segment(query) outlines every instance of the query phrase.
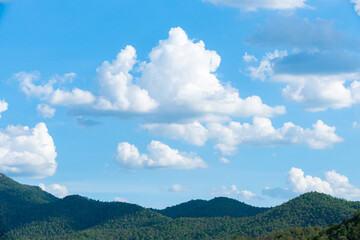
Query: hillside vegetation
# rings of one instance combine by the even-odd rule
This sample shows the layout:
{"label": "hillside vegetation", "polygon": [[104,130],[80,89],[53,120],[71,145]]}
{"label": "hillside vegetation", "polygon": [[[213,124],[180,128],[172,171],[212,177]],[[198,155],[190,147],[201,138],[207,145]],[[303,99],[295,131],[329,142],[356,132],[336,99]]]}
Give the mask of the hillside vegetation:
{"label": "hillside vegetation", "polygon": [[[216,198],[209,201],[195,200],[161,210],[146,209],[140,206],[132,204],[115,202],[102,202],[75,195],[59,199],[43,191],[39,188],[20,184],[1,174],[0,181],[0,239],[182,239],[237,239],[246,239],[264,236],[269,237],[264,239],[271,239],[279,234],[283,236],[301,236],[304,240],[321,233],[318,239],[323,239],[329,232],[322,233],[321,230],[330,224],[337,223],[352,216],[360,207],[360,203],[343,200],[319,193],[307,193],[274,208],[257,208],[229,198]],[[343,231],[333,227],[333,235]]]}

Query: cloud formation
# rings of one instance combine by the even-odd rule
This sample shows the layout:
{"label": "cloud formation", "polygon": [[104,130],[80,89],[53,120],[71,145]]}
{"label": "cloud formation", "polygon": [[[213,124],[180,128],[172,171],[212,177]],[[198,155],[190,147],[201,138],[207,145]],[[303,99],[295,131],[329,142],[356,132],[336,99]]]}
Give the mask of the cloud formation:
{"label": "cloud formation", "polygon": [[282,145],[305,144],[314,149],[322,149],[331,147],[336,143],[342,142],[344,140],[335,134],[335,127],[328,126],[319,120],[313,125],[313,129],[304,129],[290,122],[285,123],[282,128],[276,129],[273,127],[270,119],[264,118],[254,118],[252,125],[246,123],[242,124],[238,122],[230,122],[227,126],[217,123],[213,123],[208,126],[211,137],[215,139],[216,143],[215,148],[219,149],[224,154],[233,154],[239,144],[250,145],[270,146],[277,145]]}
{"label": "cloud formation", "polygon": [[5,129],[0,130],[0,171],[7,174],[15,176],[22,176],[36,178],[43,178],[54,175],[57,165],[55,160],[57,155],[52,137],[49,135],[47,127],[44,123],[39,123],[33,129],[26,126],[9,126]]}
{"label": "cloud formation", "polygon": [[212,195],[217,196],[234,196],[242,198],[248,200],[250,200],[257,197],[258,196],[254,193],[250,191],[246,190],[239,190],[237,186],[235,185],[231,185],[230,188],[225,187],[227,186],[221,186],[223,187],[219,190],[214,189],[212,193]]}
{"label": "cloud formation", "polygon": [[319,177],[313,177],[309,175],[305,176],[303,170],[296,168],[292,168],[288,174],[288,184],[291,190],[296,193],[303,193],[313,191],[324,193],[337,197],[344,198],[351,200],[360,200],[360,189],[350,184],[348,179],[346,176],[339,174],[335,171],[329,171],[324,174],[324,179],[320,179]]}
{"label": "cloud formation", "polygon": [[133,169],[148,168],[154,168],[177,169],[183,169],[187,170],[199,168],[206,168],[207,166],[205,162],[199,157],[192,154],[182,153],[175,149],[172,149],[168,146],[158,141],[151,141],[147,148],[149,154],[140,154],[136,146],[130,144],[126,142],[119,143],[117,149],[117,156],[116,158],[118,163],[121,167]]}
{"label": "cloud formation", "polygon": [[[170,30],[168,39],[161,40],[158,46],[154,47],[149,55],[149,62],[143,62],[134,67],[138,62],[135,49],[129,45],[117,55],[116,59],[111,62],[105,61],[97,70],[98,94],[76,88],[71,91],[53,87],[61,81],[54,78],[43,84],[37,85],[33,82],[40,76],[36,73],[19,73],[14,76],[19,80],[21,90],[28,96],[36,97],[49,104],[67,106],[76,108],[73,112],[82,115],[89,114],[122,116],[135,114],[146,119],[159,119],[163,120],[184,118],[189,119],[202,119],[215,118],[260,116],[269,117],[285,113],[285,108],[281,106],[271,107],[263,103],[259,96],[250,96],[244,99],[239,96],[239,91],[229,84],[223,85],[217,77],[216,71],[220,65],[221,58],[215,51],[207,50],[203,41],[196,41],[189,38],[183,29],[177,27]],[[132,75],[136,72],[141,75],[137,78]]]}
{"label": "cloud formation", "polygon": [[57,109],[53,108],[50,106],[46,104],[38,104],[37,107],[37,111],[39,115],[45,118],[50,118],[54,117],[56,110]]}
{"label": "cloud formation", "polygon": [[285,0],[287,1],[279,0],[202,0],[218,5],[223,5],[241,9],[247,11],[255,11],[258,9],[282,10],[285,10],[298,8],[302,8],[306,6],[305,2],[307,1],[305,0]]}
{"label": "cloud formation", "polygon": [[4,100],[0,100],[0,119],[1,117],[1,113],[5,112],[6,110],[7,112],[8,107],[8,103]]}
{"label": "cloud formation", "polygon": [[54,184],[47,186],[44,185],[46,184],[40,183],[39,186],[42,190],[47,192],[59,198],[63,198],[68,195],[69,195],[69,192],[66,186],[64,185]]}
{"label": "cloud formation", "polygon": [[[360,67],[359,63],[360,57],[356,55],[343,52],[322,52],[312,53],[308,52],[278,55],[277,50],[273,53],[268,53],[257,66],[251,66],[247,68],[251,78],[255,79],[272,81],[286,84],[282,91],[283,96],[289,100],[299,102],[306,111],[323,111],[329,109],[339,109],[347,107],[360,103],[359,86],[360,88],[360,75],[358,71]],[[268,57],[269,55],[274,57]]]}
{"label": "cloud formation", "polygon": [[351,2],[355,4],[354,8],[358,15],[360,16],[360,0],[351,0]]}
{"label": "cloud formation", "polygon": [[[52,78],[50,81],[43,85],[37,85],[34,83],[41,75],[37,72],[28,73],[24,72],[22,72],[15,74],[15,78],[19,80],[20,85],[20,89],[29,97],[35,97],[47,102],[52,105],[66,106],[75,105],[84,105],[93,103],[96,100],[92,93],[76,88],[70,91],[59,89],[54,89],[54,85],[59,81],[55,78]],[[72,75],[68,75],[68,77],[73,77]]]}

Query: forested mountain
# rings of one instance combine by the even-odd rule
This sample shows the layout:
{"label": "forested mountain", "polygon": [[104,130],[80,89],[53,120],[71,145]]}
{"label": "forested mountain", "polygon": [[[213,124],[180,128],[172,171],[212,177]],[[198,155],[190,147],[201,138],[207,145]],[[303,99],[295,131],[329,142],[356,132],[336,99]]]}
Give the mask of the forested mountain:
{"label": "forested mountain", "polygon": [[161,214],[172,218],[187,217],[223,217],[227,216],[232,217],[247,217],[254,216],[260,213],[263,213],[271,208],[264,208],[254,207],[239,201],[232,199],[224,197],[218,197],[208,201],[204,200],[193,200],[174,206],[166,208],[162,210],[157,210]]}
{"label": "forested mountain", "polygon": [[146,209],[137,205],[125,203],[111,202],[100,202],[76,195],[59,199],[43,191],[39,188],[20,184],[1,174],[0,181],[0,202],[1,206],[0,219],[0,229],[1,239],[231,239],[237,236],[246,238],[263,236],[271,232],[289,229],[286,234],[312,236],[321,230],[317,228],[308,228],[307,232],[302,231],[302,227],[325,227],[332,223],[338,223],[354,214],[360,207],[360,203],[341,200],[321,193],[307,193],[279,206],[270,209],[253,207],[229,198],[216,198],[209,201],[195,200],[161,210]]}

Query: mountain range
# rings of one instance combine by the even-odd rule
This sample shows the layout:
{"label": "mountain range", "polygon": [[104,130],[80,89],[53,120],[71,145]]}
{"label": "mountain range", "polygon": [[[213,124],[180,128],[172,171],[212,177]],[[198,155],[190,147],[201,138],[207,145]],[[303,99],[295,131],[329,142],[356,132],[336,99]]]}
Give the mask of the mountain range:
{"label": "mountain range", "polygon": [[[344,234],[343,226],[348,226],[347,222],[340,222],[352,217],[360,208],[360,202],[354,202],[336,198],[324,194],[313,192],[304,194],[276,207],[270,208],[261,208],[252,206],[230,198],[220,197],[208,201],[202,200],[194,200],[161,210],[149,209],[133,204],[116,202],[101,202],[77,195],[68,196],[60,199],[34,186],[23,185],[0,173],[0,239],[237,239],[247,239],[261,237],[274,237],[278,234],[284,234],[289,236],[294,233],[309,237],[315,237],[317,233],[320,239],[325,239],[326,234],[336,235],[340,230]],[[332,223],[329,230],[325,228]],[[343,224],[337,228],[335,224]]]}

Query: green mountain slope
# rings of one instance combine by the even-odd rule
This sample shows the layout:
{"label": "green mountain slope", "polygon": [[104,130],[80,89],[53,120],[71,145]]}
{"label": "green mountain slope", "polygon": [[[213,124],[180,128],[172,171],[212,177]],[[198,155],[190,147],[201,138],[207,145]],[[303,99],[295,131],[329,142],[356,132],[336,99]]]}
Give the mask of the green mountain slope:
{"label": "green mountain slope", "polygon": [[[1,239],[231,239],[236,236],[243,237],[256,237],[263,236],[271,232],[294,228],[290,234],[299,234],[299,228],[315,226],[324,227],[332,223],[337,223],[353,215],[355,211],[360,209],[360,203],[347,201],[318,193],[307,193],[279,206],[270,209],[256,208],[228,198],[216,198],[209,201],[195,200],[159,211],[161,213],[132,204],[112,202],[102,202],[75,195],[62,199],[58,199],[42,191],[38,188],[19,184],[12,180],[2,175],[0,195],[5,197],[0,199],[1,205],[0,222]],[[308,232],[303,236],[309,236],[314,232]],[[166,214],[172,218],[162,215]],[[247,217],[252,214],[256,215]]]}
{"label": "green mountain slope", "polygon": [[335,240],[339,239],[350,240],[355,240],[360,239],[360,211],[355,214],[355,216],[347,220],[346,220],[339,224],[330,226],[315,237],[314,236],[313,240]]}
{"label": "green mountain slope", "polygon": [[194,200],[174,206],[166,208],[162,210],[158,210],[158,212],[164,215],[172,218],[189,217],[223,217],[227,216],[232,217],[245,217],[254,216],[260,213],[263,213],[271,208],[264,208],[254,207],[239,201],[233,199],[222,197],[218,197],[208,201],[204,200]]}

